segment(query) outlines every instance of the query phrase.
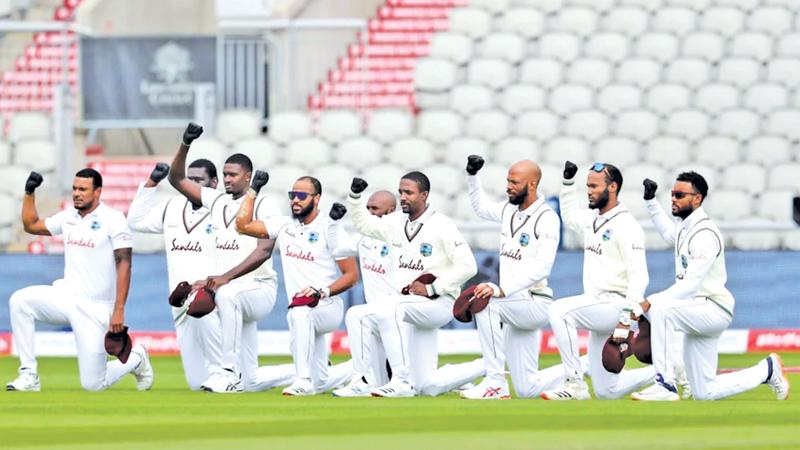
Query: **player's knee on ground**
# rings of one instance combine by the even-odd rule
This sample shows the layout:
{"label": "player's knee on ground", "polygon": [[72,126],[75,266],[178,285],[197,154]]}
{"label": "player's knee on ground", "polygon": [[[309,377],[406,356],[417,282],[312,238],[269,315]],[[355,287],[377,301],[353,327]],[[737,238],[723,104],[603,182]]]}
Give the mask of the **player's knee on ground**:
{"label": "player's knee on ground", "polygon": [[623,392],[618,389],[616,385],[600,385],[594,384],[593,387],[595,397],[599,399],[612,400],[621,398],[628,394],[628,392]]}
{"label": "player's knee on ground", "polygon": [[100,391],[105,390],[107,386],[105,385],[104,381],[104,377],[89,377],[81,376],[80,379],[82,388],[87,391]]}

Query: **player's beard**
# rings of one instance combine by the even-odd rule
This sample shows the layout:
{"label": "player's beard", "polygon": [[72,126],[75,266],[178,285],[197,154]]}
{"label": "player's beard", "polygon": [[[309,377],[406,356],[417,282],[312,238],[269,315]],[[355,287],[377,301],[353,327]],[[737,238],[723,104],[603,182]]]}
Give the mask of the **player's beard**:
{"label": "player's beard", "polygon": [[690,215],[694,212],[694,208],[690,205],[687,206],[676,211],[672,213],[673,216],[678,217],[684,220]]}
{"label": "player's beard", "polygon": [[296,219],[301,220],[307,217],[314,209],[314,203],[310,202],[307,206],[302,208],[299,213],[296,213],[292,212],[292,216]]}
{"label": "player's beard", "polygon": [[593,202],[590,199],[589,206],[590,209],[603,209],[608,204],[609,200],[609,192],[607,188],[606,188],[601,195],[597,200]]}
{"label": "player's beard", "polygon": [[527,186],[525,186],[524,190],[518,193],[512,197],[513,196],[510,196],[508,201],[513,205],[518,205],[522,204],[526,201],[529,194],[529,191]]}

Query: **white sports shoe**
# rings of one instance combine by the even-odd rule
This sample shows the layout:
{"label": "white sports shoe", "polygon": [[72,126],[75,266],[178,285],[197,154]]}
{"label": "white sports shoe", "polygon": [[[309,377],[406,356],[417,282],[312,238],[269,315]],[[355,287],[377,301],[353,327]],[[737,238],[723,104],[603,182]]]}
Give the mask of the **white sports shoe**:
{"label": "white sports shoe", "polygon": [[239,393],[243,392],[241,376],[236,374],[231,368],[223,368],[213,373],[201,386],[201,389],[206,392],[223,393]]}
{"label": "white sports shoe", "polygon": [[334,390],[331,394],[335,397],[369,397],[371,392],[371,387],[361,378],[357,378],[359,379],[353,381],[348,385],[344,387]]}
{"label": "white sports shoe", "polygon": [[140,344],[138,344],[132,348],[131,352],[140,356],[141,362],[133,372],[136,379],[137,390],[142,391],[148,390],[152,387],[154,380],[154,372],[149,359],[149,355],[145,347]]}
{"label": "white sports shoe", "polygon": [[656,383],[651,386],[639,392],[633,393],[631,395],[631,399],[639,401],[679,401],[680,399],[678,394],[663,385],[659,383]]}
{"label": "white sports shoe", "polygon": [[17,378],[6,385],[6,391],[19,391],[38,392],[41,390],[39,376],[34,372],[25,370],[21,372]]}
{"label": "white sports shoe", "polygon": [[510,399],[511,397],[506,380],[501,381],[485,378],[478,385],[460,392],[460,397],[465,399],[478,400],[493,400]]}
{"label": "white sports shoe", "polygon": [[588,400],[592,398],[589,392],[588,387],[582,380],[576,380],[574,381],[566,381],[562,387],[553,390],[541,392],[540,397],[545,400]]}
{"label": "white sports shoe", "polygon": [[785,400],[789,397],[790,389],[790,385],[788,380],[785,375],[785,368],[779,355],[775,353],[771,353],[768,357],[768,365],[771,359],[772,376],[766,381],[774,392],[777,400]]}
{"label": "white sports shoe", "polygon": [[412,397],[416,395],[416,391],[409,381],[401,380],[398,381],[392,380],[390,382],[384,385],[371,391],[371,395],[374,397],[387,397],[391,398]]}
{"label": "white sports shoe", "polygon": [[311,381],[307,379],[301,378],[302,379],[297,379],[294,383],[284,389],[281,393],[285,396],[306,396],[315,395],[317,392],[313,385]]}

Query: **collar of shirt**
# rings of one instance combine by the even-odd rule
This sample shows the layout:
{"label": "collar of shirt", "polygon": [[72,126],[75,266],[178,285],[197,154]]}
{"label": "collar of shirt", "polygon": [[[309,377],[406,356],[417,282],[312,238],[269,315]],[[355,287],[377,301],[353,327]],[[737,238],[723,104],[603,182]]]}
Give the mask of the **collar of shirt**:
{"label": "collar of shirt", "polygon": [[523,210],[519,210],[519,208],[514,212],[516,213],[523,213],[529,216],[530,216],[545,202],[545,198],[541,196],[539,196],[536,201]]}
{"label": "collar of shirt", "polygon": [[420,217],[413,221],[411,221],[409,216],[406,214],[407,219],[405,225],[405,230],[407,235],[414,236],[419,229],[427,220],[433,213],[433,208],[431,208],[429,204],[426,204],[426,209]]}
{"label": "collar of shirt", "polygon": [[84,220],[88,218],[94,218],[98,217],[102,213],[102,209],[106,208],[103,202],[99,202],[98,206],[91,212],[85,216],[82,217],[77,209],[73,209],[73,213],[75,218],[79,220]]}
{"label": "collar of shirt", "polygon": [[702,206],[694,210],[687,218],[683,220],[681,224],[683,229],[689,229],[693,226],[699,221],[708,217],[704,210]]}
{"label": "collar of shirt", "polygon": [[302,222],[297,218],[292,217],[292,222],[296,228],[310,227],[318,223],[323,218],[323,214],[319,211],[317,215],[310,223],[306,224]]}
{"label": "collar of shirt", "polygon": [[627,211],[627,209],[625,205],[621,202],[619,202],[615,207],[609,210],[602,214],[598,214],[598,218],[609,219],[615,215],[622,212]]}

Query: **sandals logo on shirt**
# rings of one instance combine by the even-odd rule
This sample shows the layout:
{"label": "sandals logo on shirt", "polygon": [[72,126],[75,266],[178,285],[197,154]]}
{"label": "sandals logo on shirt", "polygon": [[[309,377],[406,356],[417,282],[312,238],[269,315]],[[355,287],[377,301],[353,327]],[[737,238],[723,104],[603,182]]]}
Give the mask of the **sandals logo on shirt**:
{"label": "sandals logo on shirt", "polygon": [[611,239],[612,235],[612,231],[611,229],[607,229],[602,235],[603,242],[604,241],[608,241]]}
{"label": "sandals logo on shirt", "polygon": [[420,246],[420,252],[423,256],[427,257],[432,255],[432,245],[428,243],[422,243]]}
{"label": "sandals logo on shirt", "polygon": [[319,240],[319,236],[317,232],[313,231],[311,233],[310,231],[308,238],[308,242],[313,243],[317,242]]}
{"label": "sandals logo on shirt", "polygon": [[101,225],[99,221],[95,220],[93,220],[90,226],[91,230],[96,231],[100,229]]}
{"label": "sandals logo on shirt", "polygon": [[525,233],[522,233],[519,238],[519,242],[522,247],[524,247],[528,246],[530,242],[530,238],[529,234]]}

